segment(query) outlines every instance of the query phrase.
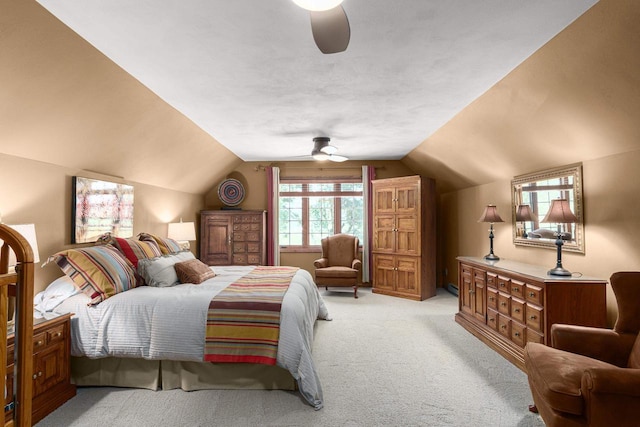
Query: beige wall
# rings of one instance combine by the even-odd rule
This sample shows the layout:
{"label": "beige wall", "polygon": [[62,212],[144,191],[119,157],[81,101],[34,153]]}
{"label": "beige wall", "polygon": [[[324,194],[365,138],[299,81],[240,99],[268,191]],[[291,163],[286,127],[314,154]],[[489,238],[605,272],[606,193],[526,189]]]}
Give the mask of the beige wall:
{"label": "beige wall", "polygon": [[[616,271],[640,270],[640,202],[638,187],[640,180],[640,150],[583,162],[583,184],[585,232],[585,254],[563,252],[563,266],[572,272],[607,279]],[[447,270],[446,283],[457,283],[456,255],[483,256],[489,251],[488,224],[476,222],[487,203],[495,203],[505,222],[495,225],[494,252],[500,257],[554,268],[556,260],[555,249],[528,248],[513,245],[512,235],[510,179],[445,194],[441,198],[443,224],[441,230],[447,237],[443,242],[444,266]],[[615,298],[609,287],[608,296],[609,323],[613,323],[617,312]]]}
{"label": "beige wall", "polygon": [[[185,193],[119,179],[75,169],[67,168],[46,163],[0,154],[0,212],[2,212],[2,222],[9,224],[35,223],[40,258],[42,263],[52,254],[63,249],[82,246],[70,244],[71,228],[71,177],[77,175],[93,178],[126,183],[134,186],[134,235],[143,231],[165,236],[167,232],[167,223],[177,221],[182,217],[184,221],[195,221],[197,212],[203,207],[203,195]],[[35,268],[35,292],[37,293],[55,278],[61,276],[61,271],[54,262],[42,268]]]}

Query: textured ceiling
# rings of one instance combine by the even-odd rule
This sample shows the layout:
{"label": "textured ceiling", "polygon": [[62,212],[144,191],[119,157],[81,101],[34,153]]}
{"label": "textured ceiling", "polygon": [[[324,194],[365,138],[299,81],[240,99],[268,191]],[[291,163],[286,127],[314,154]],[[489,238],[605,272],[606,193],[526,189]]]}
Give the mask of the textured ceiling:
{"label": "textured ceiling", "polygon": [[244,161],[308,160],[314,136],[329,136],[342,154],[358,160],[400,159],[594,4],[595,0],[456,0],[449,1],[405,0],[345,0],[343,4],[351,25],[351,42],[346,52],[323,56],[313,42],[308,13],[289,0],[169,0],[143,1],[117,0],[38,0],[41,5]]}

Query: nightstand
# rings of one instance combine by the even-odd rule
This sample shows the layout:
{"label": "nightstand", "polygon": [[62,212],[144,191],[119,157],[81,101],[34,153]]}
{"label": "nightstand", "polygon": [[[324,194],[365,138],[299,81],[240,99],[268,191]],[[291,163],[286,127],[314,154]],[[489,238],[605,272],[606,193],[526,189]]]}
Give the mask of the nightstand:
{"label": "nightstand", "polygon": [[[76,386],[70,382],[70,322],[71,314],[66,314],[50,319],[34,319],[33,342],[33,380],[32,423],[35,424],[76,394]],[[14,336],[11,332],[8,336],[7,367],[7,389],[12,391],[13,385],[14,353]],[[5,421],[12,418],[12,409],[5,412]],[[5,405],[12,403],[11,395],[5,399]]]}

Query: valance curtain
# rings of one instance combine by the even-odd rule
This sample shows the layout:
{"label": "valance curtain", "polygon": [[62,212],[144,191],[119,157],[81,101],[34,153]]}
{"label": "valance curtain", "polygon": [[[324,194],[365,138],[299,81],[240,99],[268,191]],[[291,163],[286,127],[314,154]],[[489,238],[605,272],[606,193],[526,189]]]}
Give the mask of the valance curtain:
{"label": "valance curtain", "polygon": [[270,167],[266,167],[267,181],[268,208],[267,219],[267,235],[269,239],[267,250],[267,265],[276,266],[280,266],[279,235],[279,195],[280,171],[278,167]]}
{"label": "valance curtain", "polygon": [[363,219],[363,235],[362,268],[362,283],[369,283],[371,274],[371,262],[370,264],[371,254],[372,222],[372,180],[375,179],[375,167],[364,165],[362,168],[363,195],[363,204],[364,208]]}

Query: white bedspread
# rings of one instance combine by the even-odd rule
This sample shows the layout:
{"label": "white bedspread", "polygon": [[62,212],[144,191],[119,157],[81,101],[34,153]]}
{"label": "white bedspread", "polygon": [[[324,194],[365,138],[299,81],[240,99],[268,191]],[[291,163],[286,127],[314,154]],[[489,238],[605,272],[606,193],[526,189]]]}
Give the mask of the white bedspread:
{"label": "white bedspread", "polygon": [[[217,276],[198,285],[184,284],[163,288],[143,286],[118,294],[95,306],[87,306],[89,299],[85,294],[75,294],[54,308],[57,313],[76,313],[72,320],[72,355],[92,358],[111,357],[130,357],[161,360],[203,361],[207,312],[211,299],[223,289],[254,268],[250,266],[236,266],[222,267],[216,266],[214,270]],[[328,311],[309,272],[300,268],[296,274],[283,300],[281,315],[281,326],[277,360],[277,365],[288,370],[297,381],[301,393],[314,408],[320,409],[323,403],[321,386],[311,354],[315,319],[328,319]]]}

